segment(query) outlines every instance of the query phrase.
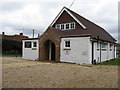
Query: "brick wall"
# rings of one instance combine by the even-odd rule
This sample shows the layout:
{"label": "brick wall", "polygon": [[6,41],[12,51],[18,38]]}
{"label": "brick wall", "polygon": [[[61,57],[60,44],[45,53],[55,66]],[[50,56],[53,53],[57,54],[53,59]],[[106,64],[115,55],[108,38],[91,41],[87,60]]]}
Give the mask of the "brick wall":
{"label": "brick wall", "polygon": [[66,23],[75,22],[76,23],[75,27],[77,28],[75,29],[83,28],[69,15],[65,10],[61,15],[53,26],[54,28],[55,26],[55,24],[61,24]]}
{"label": "brick wall", "polygon": [[60,60],[60,38],[55,34],[54,33],[49,27],[48,29],[39,39],[39,45],[40,43],[39,51],[40,49],[39,54],[39,58],[44,59],[48,59],[47,54],[48,54],[46,50],[47,49],[46,47],[46,43],[49,39],[50,40],[55,44],[55,51],[56,49],[55,53],[56,51],[55,56],[55,60],[58,61]]}

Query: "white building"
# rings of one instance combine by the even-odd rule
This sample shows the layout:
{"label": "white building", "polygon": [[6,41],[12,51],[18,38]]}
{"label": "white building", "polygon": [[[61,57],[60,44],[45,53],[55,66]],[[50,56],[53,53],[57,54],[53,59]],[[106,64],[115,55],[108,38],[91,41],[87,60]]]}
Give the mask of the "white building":
{"label": "white building", "polygon": [[39,45],[38,38],[33,38],[35,39],[24,39],[23,41],[22,48],[23,46],[22,50],[23,48],[22,53],[23,60],[24,59],[34,60],[38,58],[39,58],[39,53],[38,55],[39,51]]}
{"label": "white building", "polygon": [[[28,40],[23,40],[23,58],[28,59],[35,59],[39,58],[43,60],[54,60],[63,62],[67,62],[81,64],[93,64],[95,60],[97,63],[112,59],[116,58],[116,40],[108,33],[102,28],[99,26],[81,16],[69,9],[65,7],[63,7],[63,8],[51,24],[45,32],[39,37],[37,41],[39,44],[37,49],[34,53],[34,50],[30,49],[31,50],[24,48],[24,43]],[[33,42],[33,40],[29,40],[32,42]],[[25,54],[28,53],[30,54]]]}

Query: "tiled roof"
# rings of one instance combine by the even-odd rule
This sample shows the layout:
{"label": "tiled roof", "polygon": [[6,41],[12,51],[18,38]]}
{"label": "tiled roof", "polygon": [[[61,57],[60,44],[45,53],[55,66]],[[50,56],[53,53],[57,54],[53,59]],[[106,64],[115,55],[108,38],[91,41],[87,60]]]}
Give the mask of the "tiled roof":
{"label": "tiled roof", "polygon": [[93,38],[98,38],[99,36],[99,39],[106,41],[113,42],[117,41],[105,30],[99,26],[94,23],[83,17],[71,10],[65,7],[63,8],[66,8],[70,13],[71,11],[71,14],[79,20],[82,24],[86,26],[86,29],[81,29],[83,28],[72,30],[62,30],[56,29],[52,27],[49,27],[49,29],[51,29],[60,37],[76,36],[84,36],[88,35],[92,37]]}
{"label": "tiled roof", "polygon": [[94,37],[98,37],[99,35],[99,38],[105,40],[109,41],[114,42],[115,40],[108,32],[99,26],[85,18],[76,13],[71,10],[67,8],[67,10],[68,10],[81,22],[87,27],[86,31],[82,31],[85,33],[87,33],[87,32],[93,36]]}

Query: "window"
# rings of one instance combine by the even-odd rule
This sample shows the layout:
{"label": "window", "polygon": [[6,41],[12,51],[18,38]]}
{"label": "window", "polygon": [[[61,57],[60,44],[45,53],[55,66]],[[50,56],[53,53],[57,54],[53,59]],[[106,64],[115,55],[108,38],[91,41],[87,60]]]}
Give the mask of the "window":
{"label": "window", "polygon": [[110,44],[110,51],[112,51],[113,44]]}
{"label": "window", "polygon": [[69,24],[70,23],[66,24],[66,29],[69,29]]}
{"label": "window", "polygon": [[25,48],[31,48],[31,42],[29,41],[30,42],[25,42]]}
{"label": "window", "polygon": [[101,43],[97,42],[97,50],[100,50],[100,44]]}
{"label": "window", "polygon": [[61,29],[64,29],[64,24],[61,24]]}
{"label": "window", "polygon": [[33,47],[37,47],[37,42],[33,42]]}
{"label": "window", "polygon": [[65,47],[70,47],[70,41],[65,41]]}
{"label": "window", "polygon": [[110,44],[110,50],[113,46],[113,44]]}
{"label": "window", "polygon": [[58,29],[67,30],[71,29],[75,29],[75,22],[72,22],[70,23],[58,24],[56,24],[56,28]]}
{"label": "window", "polygon": [[97,43],[97,49],[101,48],[100,47],[100,43]]}
{"label": "window", "polygon": [[58,29],[60,29],[60,24],[57,24],[56,27]]}
{"label": "window", "polygon": [[102,43],[102,48],[107,48],[107,43]]}
{"label": "window", "polygon": [[75,29],[75,23],[73,23],[75,22],[71,23],[71,29]]}
{"label": "window", "polygon": [[105,43],[102,43],[101,47],[102,49],[100,50],[105,51],[107,50],[107,45],[109,44]]}

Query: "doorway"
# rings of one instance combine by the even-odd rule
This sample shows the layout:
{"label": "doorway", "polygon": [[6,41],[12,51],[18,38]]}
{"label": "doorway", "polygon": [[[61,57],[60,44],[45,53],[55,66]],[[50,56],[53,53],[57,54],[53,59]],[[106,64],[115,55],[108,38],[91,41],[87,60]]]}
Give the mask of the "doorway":
{"label": "doorway", "polygon": [[45,55],[47,60],[55,60],[56,54],[55,56],[56,52],[55,54],[56,48],[54,42],[50,41],[52,40],[47,40],[45,44]]}
{"label": "doorway", "polygon": [[52,41],[51,46],[51,60],[55,60],[55,45]]}

